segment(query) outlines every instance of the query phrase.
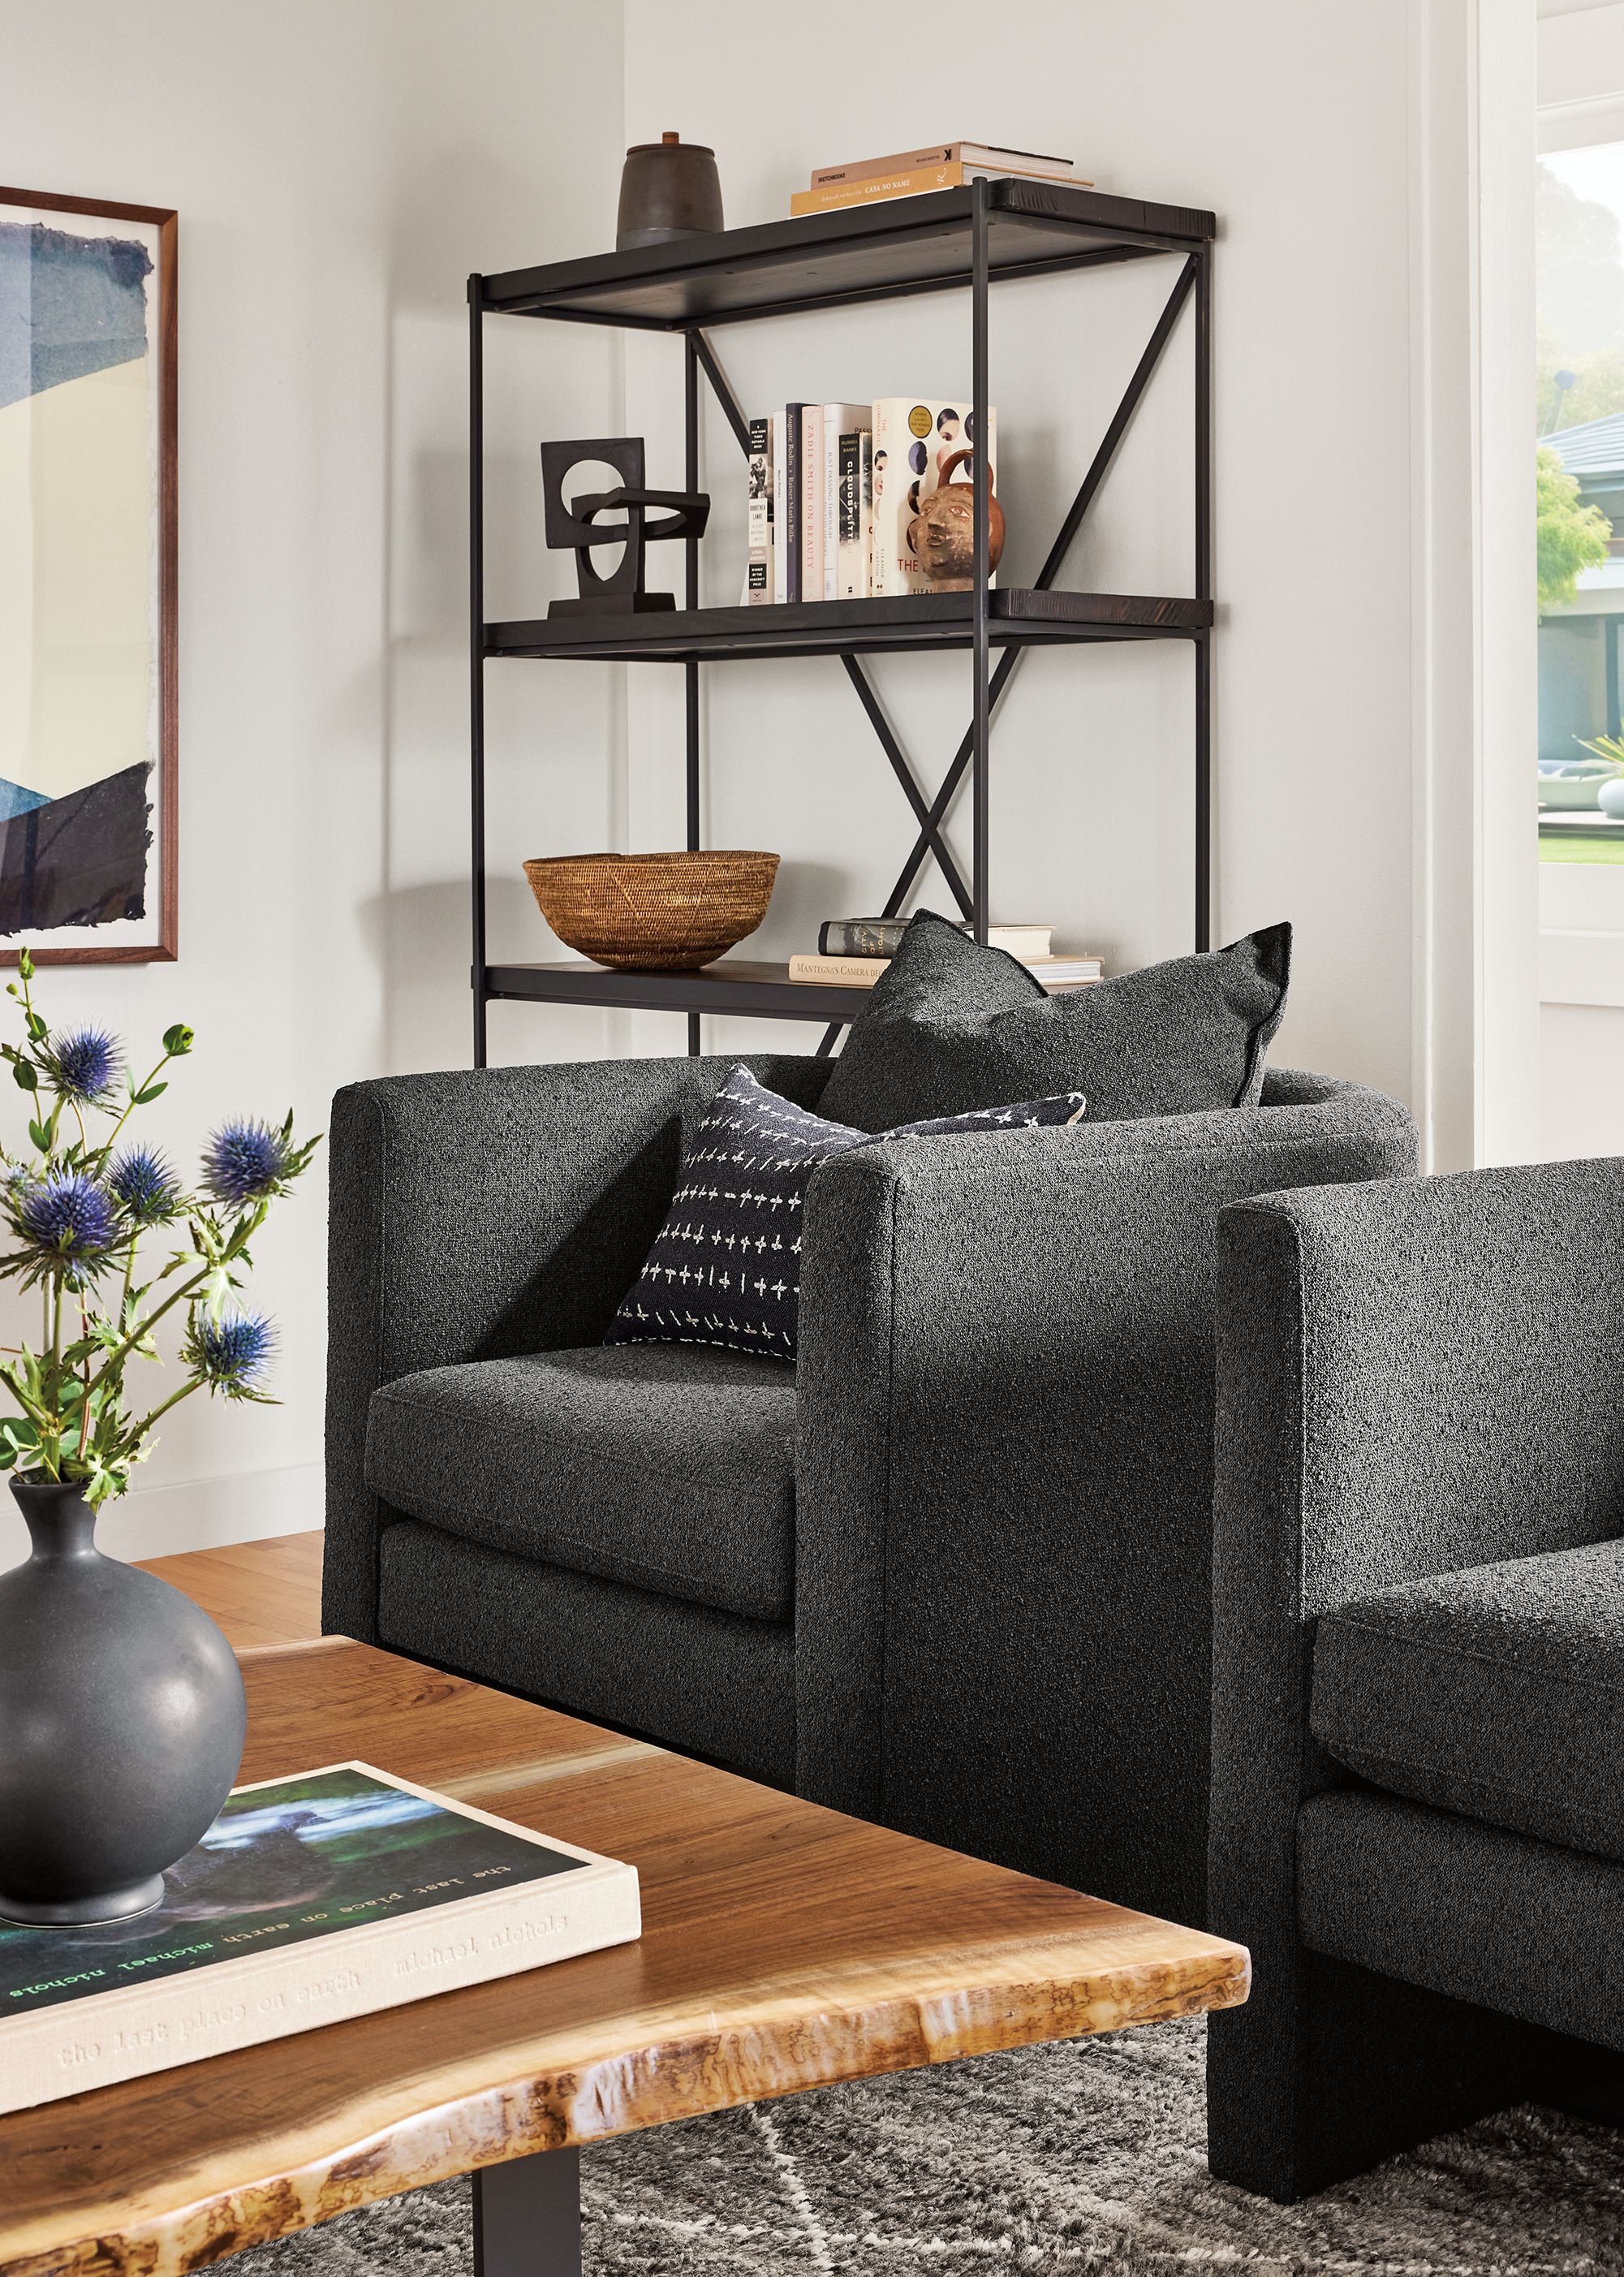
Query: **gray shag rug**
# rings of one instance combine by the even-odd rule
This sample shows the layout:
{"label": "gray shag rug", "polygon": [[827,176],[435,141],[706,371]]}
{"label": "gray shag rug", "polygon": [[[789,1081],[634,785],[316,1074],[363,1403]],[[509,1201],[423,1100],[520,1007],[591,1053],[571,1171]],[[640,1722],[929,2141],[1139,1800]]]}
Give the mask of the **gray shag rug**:
{"label": "gray shag rug", "polygon": [[[1624,2134],[1530,2106],[1492,2118],[1294,2208],[1281,2208],[1210,2180],[1204,2165],[1203,2026],[1196,2020],[960,2062],[748,2106],[592,2146],[582,2158],[587,2277],[996,2277],[998,2273],[1203,2273],[1237,2267],[1251,2277],[1346,2272],[1348,2277],[1613,2277],[1624,2268]],[[467,2184],[458,2182],[398,2198],[254,2250],[253,2277],[471,2277]]]}

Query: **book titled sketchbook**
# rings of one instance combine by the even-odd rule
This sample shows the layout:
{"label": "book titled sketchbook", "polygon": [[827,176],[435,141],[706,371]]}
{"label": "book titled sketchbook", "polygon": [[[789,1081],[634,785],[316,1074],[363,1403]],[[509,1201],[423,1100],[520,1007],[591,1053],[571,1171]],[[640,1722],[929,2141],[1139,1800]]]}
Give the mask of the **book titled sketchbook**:
{"label": "book titled sketchbook", "polygon": [[520,1972],[639,1937],[641,1923],[635,1869],[522,1828],[357,1762],[235,1789],[204,1839],[166,1877],[166,1896],[157,1909],[124,1923],[47,1930],[0,1923],[0,2113]]}
{"label": "book titled sketchbook", "polygon": [[[889,966],[888,956],[866,955],[801,954],[790,956],[786,975],[791,983],[855,987],[873,987]],[[1094,984],[1104,977],[1101,962],[1096,957],[1017,957],[1046,990],[1055,990]]]}

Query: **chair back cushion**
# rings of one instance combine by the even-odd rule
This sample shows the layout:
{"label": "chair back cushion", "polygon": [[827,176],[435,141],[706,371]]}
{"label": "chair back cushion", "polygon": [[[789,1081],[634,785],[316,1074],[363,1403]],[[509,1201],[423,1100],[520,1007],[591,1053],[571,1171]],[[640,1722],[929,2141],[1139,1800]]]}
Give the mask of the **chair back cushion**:
{"label": "chair back cushion", "polygon": [[916,1120],[1076,1090],[1087,1093],[1091,1123],[1256,1105],[1261,1093],[1266,1050],[1283,1015],[1289,977],[1291,926],[1279,924],[1219,950],[1166,962],[1051,996],[1017,958],[977,944],[943,918],[921,911],[858,1017],[819,1103],[823,1114],[870,1133]]}

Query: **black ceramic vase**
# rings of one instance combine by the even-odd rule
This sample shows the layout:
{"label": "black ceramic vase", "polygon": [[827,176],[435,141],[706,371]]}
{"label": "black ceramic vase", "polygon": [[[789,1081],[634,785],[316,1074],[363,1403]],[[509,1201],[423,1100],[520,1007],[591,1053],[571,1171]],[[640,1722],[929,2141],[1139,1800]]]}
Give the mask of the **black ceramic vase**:
{"label": "black ceramic vase", "polygon": [[0,1577],[0,1918],[43,1927],[114,1921],[148,1910],[163,1898],[163,1873],[194,1847],[215,1819],[236,1778],[246,1735],[246,1702],[240,1672],[226,1638],[196,1604],[155,1576],[103,1556],[94,1544],[95,1515],[75,1486],[11,1484],[32,1540],[32,1556]]}

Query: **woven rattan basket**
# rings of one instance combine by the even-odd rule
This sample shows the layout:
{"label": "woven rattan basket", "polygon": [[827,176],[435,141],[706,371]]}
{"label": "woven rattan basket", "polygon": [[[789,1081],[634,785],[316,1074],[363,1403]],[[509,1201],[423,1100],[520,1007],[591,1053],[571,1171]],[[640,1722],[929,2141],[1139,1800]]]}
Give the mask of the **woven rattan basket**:
{"label": "woven rattan basket", "polygon": [[696,850],[631,856],[607,853],[527,860],[523,868],[543,915],[561,940],[604,967],[687,971],[704,966],[756,929],[766,912],[780,857],[775,853],[738,850]]}

